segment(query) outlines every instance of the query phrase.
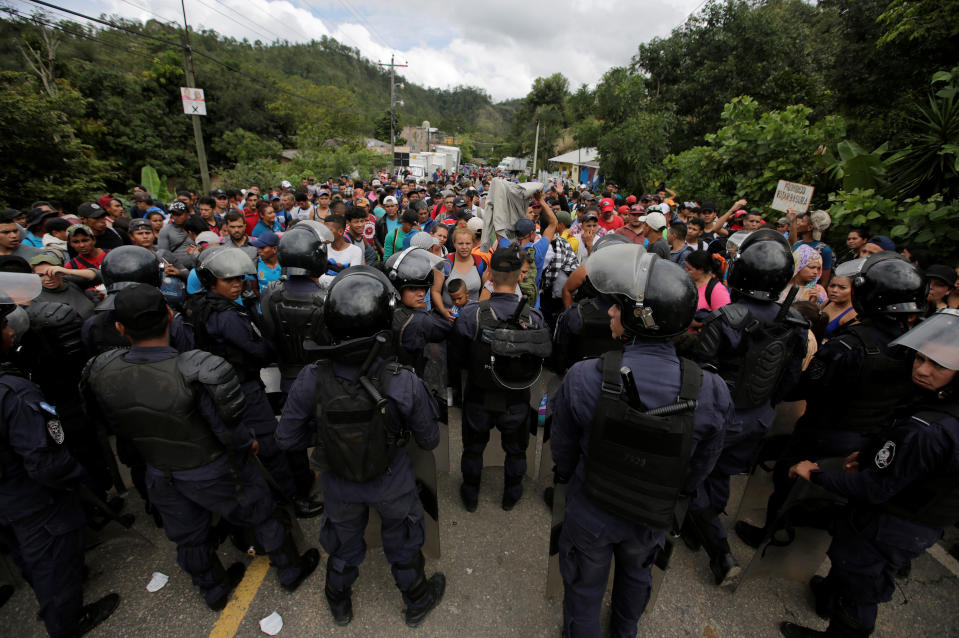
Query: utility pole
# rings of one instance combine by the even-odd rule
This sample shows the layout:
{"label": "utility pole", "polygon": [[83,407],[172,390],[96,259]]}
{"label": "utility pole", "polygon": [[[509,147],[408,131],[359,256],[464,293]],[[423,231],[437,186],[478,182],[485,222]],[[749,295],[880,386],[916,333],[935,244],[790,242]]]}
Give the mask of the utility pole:
{"label": "utility pole", "polygon": [[[211,191],[211,186],[201,127],[200,115],[191,115],[192,120],[197,154],[204,194],[208,195]],[[185,7],[185,0],[181,0],[184,23],[185,47],[184,51],[187,88],[195,88],[195,79],[191,45]]]}
{"label": "utility pole", "polygon": [[390,147],[391,145],[390,158],[391,174],[395,173],[395,141],[396,137],[395,132],[395,107],[396,103],[395,86],[395,68],[405,68],[409,64],[395,64],[395,55],[391,55],[391,60],[389,64],[383,63],[378,63],[378,65],[390,68],[390,115],[391,119],[390,130]]}
{"label": "utility pole", "polygon": [[538,149],[538,140],[540,124],[538,120],[537,122],[535,134],[534,149],[534,153],[532,173],[532,177],[535,178],[537,174],[536,172]]}

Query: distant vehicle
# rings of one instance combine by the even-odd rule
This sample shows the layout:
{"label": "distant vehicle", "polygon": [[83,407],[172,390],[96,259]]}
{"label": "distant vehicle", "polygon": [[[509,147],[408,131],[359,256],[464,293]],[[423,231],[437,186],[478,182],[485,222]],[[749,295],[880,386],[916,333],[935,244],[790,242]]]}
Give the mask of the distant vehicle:
{"label": "distant vehicle", "polygon": [[496,170],[500,172],[514,174],[528,171],[528,158],[504,157],[498,165]]}

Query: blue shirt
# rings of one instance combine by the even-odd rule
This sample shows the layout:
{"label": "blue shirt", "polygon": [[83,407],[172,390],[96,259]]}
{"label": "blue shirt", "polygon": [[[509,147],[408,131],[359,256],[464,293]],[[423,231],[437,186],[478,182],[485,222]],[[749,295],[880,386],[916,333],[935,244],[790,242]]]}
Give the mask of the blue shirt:
{"label": "blue shirt", "polygon": [[24,238],[23,243],[39,248],[44,248],[43,244],[42,239],[28,230]]}
{"label": "blue shirt", "polygon": [[277,261],[276,267],[270,267],[259,258],[255,261],[255,265],[257,272],[257,277],[260,293],[272,282],[279,280],[282,275],[282,265]]}
{"label": "blue shirt", "polygon": [[276,219],[271,227],[268,227],[261,218],[254,227],[251,233],[252,237],[256,238],[265,231],[271,231],[275,233],[281,233],[284,229],[279,219]]}

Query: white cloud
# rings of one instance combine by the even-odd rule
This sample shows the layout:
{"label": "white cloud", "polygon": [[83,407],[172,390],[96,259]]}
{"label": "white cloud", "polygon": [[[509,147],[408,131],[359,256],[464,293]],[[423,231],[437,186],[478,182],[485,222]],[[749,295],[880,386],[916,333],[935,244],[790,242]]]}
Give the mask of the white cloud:
{"label": "white cloud", "polygon": [[[657,36],[665,36],[701,3],[697,0],[594,0],[590,4],[571,0],[523,3],[512,0],[488,0],[483,3],[454,0],[439,5],[433,0],[405,0],[399,7],[387,3],[340,0],[186,0],[189,22],[238,39],[269,41],[280,38],[300,43],[326,35],[357,49],[369,60],[387,62],[393,52],[398,63],[408,63],[410,67],[398,70],[405,78],[422,85],[446,89],[462,84],[481,87],[498,100],[525,96],[535,78],[561,72],[568,78],[573,89],[584,83],[592,85],[611,67],[628,64],[639,44]],[[178,22],[182,20],[179,0],[63,0],[65,6],[90,14],[104,12],[142,20],[161,17]]]}

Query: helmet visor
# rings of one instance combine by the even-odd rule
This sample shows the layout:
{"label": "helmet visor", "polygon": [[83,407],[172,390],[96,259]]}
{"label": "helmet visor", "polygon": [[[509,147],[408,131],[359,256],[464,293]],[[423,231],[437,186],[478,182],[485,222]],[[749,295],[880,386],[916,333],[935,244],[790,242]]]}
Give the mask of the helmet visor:
{"label": "helmet visor", "polygon": [[864,257],[860,257],[840,264],[834,269],[833,274],[834,276],[850,278],[854,277],[860,273],[867,259]]}
{"label": "helmet visor", "polygon": [[40,295],[42,288],[40,276],[35,274],[6,272],[0,272],[0,303],[25,304]]}
{"label": "helmet visor", "polygon": [[889,345],[901,345],[921,353],[941,366],[950,370],[959,370],[959,310],[951,309],[941,309],[918,325],[895,340]]}
{"label": "helmet visor", "polygon": [[595,251],[586,262],[586,272],[589,280],[598,293],[609,295],[624,295],[636,301],[642,301],[645,291],[645,286],[652,260],[643,258],[648,254],[642,246],[631,244],[618,244],[609,246],[600,251]]}
{"label": "helmet visor", "polygon": [[238,248],[225,248],[214,255],[203,263],[203,268],[207,269],[213,276],[219,279],[224,279],[249,275],[256,275],[256,270],[250,257],[242,250]]}

